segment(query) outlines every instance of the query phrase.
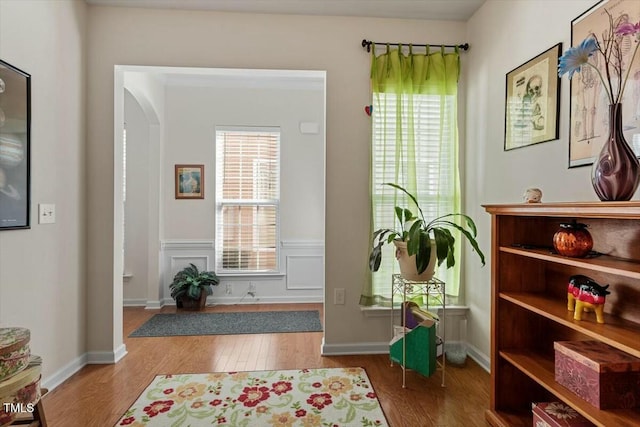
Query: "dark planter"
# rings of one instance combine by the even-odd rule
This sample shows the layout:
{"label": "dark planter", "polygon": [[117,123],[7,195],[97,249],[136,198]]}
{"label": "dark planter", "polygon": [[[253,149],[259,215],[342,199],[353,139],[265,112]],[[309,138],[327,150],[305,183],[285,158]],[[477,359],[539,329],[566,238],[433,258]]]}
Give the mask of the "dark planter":
{"label": "dark planter", "polygon": [[206,305],[207,292],[202,288],[199,299],[193,299],[186,296],[182,296],[177,302],[177,308],[185,310],[194,311],[199,311],[204,309]]}

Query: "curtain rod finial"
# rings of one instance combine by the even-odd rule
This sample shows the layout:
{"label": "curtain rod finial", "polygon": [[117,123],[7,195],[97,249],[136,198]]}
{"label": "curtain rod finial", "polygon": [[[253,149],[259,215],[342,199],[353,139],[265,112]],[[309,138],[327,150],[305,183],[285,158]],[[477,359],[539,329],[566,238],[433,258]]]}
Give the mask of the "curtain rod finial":
{"label": "curtain rod finial", "polygon": [[370,53],[372,41],[369,41],[365,39],[363,39],[361,44],[363,48],[366,48],[368,53],[369,51]]}

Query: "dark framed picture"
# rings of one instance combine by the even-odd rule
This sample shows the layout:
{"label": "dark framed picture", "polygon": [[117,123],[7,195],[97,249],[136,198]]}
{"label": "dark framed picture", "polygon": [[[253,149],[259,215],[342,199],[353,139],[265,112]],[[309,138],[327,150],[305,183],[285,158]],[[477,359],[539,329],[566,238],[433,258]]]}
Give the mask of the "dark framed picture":
{"label": "dark framed picture", "polygon": [[31,114],[30,110],[31,82],[31,75],[5,62],[0,59],[0,230],[30,228],[30,126]]}
{"label": "dark framed picture", "polygon": [[562,42],[554,46],[506,74],[505,127],[504,151],[510,150],[553,140],[559,138],[559,122],[558,117],[560,94],[560,81],[557,71],[558,60],[562,49]]}
{"label": "dark framed picture", "polygon": [[175,165],[175,199],[204,199],[204,165],[184,165]]}
{"label": "dark framed picture", "polygon": [[[569,168],[592,164],[601,150],[609,130],[608,117],[609,99],[602,81],[593,67],[583,66],[580,72],[574,74],[570,82],[570,121],[569,144]],[[601,41],[606,37],[610,30],[610,14],[615,28],[622,23],[636,24],[640,19],[640,0],[603,0],[572,21],[571,26],[571,46],[577,46],[592,33]],[[628,72],[628,79],[622,100],[622,125],[625,138],[636,154],[640,156],[640,60],[631,61],[636,41],[633,35],[618,36],[624,72]],[[594,54],[590,60],[606,79],[602,55]],[[631,70],[627,69],[631,63]]]}

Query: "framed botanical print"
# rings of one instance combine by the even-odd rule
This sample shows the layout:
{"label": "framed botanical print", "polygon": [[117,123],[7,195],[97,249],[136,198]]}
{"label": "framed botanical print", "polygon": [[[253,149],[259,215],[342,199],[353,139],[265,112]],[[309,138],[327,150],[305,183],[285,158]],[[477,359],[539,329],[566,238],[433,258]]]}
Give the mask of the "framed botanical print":
{"label": "framed botanical print", "polygon": [[563,45],[559,43],[506,74],[505,129],[504,151],[510,150],[553,140],[559,138],[559,123],[558,118],[560,86],[560,82],[557,72],[558,59]]}
{"label": "framed botanical print", "polygon": [[[598,72],[603,76],[604,80],[608,79],[602,54],[596,53],[588,60],[593,66],[582,66],[580,72],[575,73],[570,81],[570,120],[569,143],[569,167],[591,165],[601,150],[609,131],[609,99],[607,90]],[[640,0],[602,0],[571,22],[571,42],[573,47],[577,46],[588,37],[593,34],[603,46],[611,37],[609,33],[621,24],[627,23],[636,24],[640,19]],[[635,46],[638,42],[633,35],[614,34],[615,41],[620,47],[620,54],[623,73],[628,76],[621,101],[623,135],[638,157],[640,155],[640,60],[632,61]],[[614,92],[619,84],[616,77],[611,75]]]}

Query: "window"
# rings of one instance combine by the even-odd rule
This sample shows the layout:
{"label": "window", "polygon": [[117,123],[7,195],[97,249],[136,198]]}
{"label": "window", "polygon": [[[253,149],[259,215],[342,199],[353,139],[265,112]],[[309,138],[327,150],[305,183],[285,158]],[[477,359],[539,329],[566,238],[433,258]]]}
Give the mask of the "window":
{"label": "window", "polygon": [[[394,212],[394,205],[411,206],[410,200],[402,200],[402,194],[383,184],[388,182],[397,183],[406,188],[416,187],[419,201],[426,219],[452,212],[457,212],[458,184],[456,145],[456,96],[416,94],[398,96],[394,93],[375,93],[372,120],[373,151],[372,156],[372,197],[374,229],[385,228],[398,229]],[[372,275],[374,295],[390,297],[390,278],[392,273],[397,273],[397,263],[393,253],[394,245],[385,245],[381,269]],[[440,269],[438,277],[446,281],[449,289],[457,293],[457,286],[448,286],[456,281],[447,276],[453,272]]]}
{"label": "window", "polygon": [[220,274],[228,273],[247,274],[279,272],[279,252],[278,248],[279,234],[280,164],[279,158],[280,129],[272,127],[268,128],[230,128],[216,127],[216,271]]}

